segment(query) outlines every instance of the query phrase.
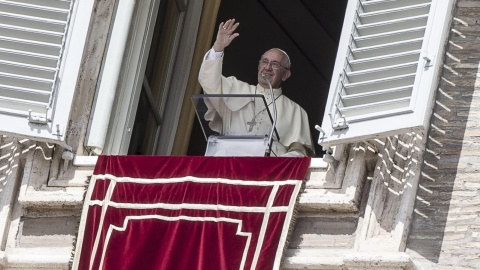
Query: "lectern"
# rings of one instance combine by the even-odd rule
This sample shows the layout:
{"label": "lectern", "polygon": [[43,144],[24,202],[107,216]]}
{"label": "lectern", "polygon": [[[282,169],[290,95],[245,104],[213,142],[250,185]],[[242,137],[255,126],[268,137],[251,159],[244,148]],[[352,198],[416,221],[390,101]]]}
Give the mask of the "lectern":
{"label": "lectern", "polygon": [[272,142],[279,140],[279,136],[274,127],[271,113],[263,95],[243,94],[239,95],[233,94],[200,94],[191,96],[192,101],[194,105],[196,113],[206,139],[207,144],[205,156],[264,156],[269,155]]}

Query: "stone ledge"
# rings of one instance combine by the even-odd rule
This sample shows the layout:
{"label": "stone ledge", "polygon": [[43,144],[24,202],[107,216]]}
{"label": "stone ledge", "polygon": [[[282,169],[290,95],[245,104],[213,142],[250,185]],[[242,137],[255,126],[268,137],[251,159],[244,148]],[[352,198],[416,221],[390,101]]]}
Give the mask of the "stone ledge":
{"label": "stone ledge", "polygon": [[47,248],[16,248],[10,251],[8,249],[4,254],[3,267],[9,269],[9,268],[30,269],[69,269],[69,266],[72,255],[72,248],[54,248],[51,247]]}
{"label": "stone ledge", "polygon": [[[76,187],[87,186],[87,179],[92,176],[94,167],[98,159],[98,156],[75,156],[73,163],[77,168],[72,179],[58,179],[52,178],[48,181],[49,186],[60,187]],[[327,179],[327,172],[328,164],[320,158],[312,158],[311,161],[305,184],[306,188],[329,189],[337,189],[341,187],[341,183],[333,183]]]}
{"label": "stone ledge", "polygon": [[[83,207],[85,187],[71,187],[59,189],[49,187],[39,190],[27,189],[26,192],[20,194],[18,200],[21,205],[26,208],[40,208],[75,209]],[[334,194],[326,192],[322,190],[307,190],[300,194],[299,203],[299,210],[304,211],[342,212],[355,212],[358,210],[357,205],[353,200],[353,196],[349,196],[348,194]]]}
{"label": "stone ledge", "polygon": [[23,192],[19,194],[18,200],[21,205],[26,208],[43,208],[78,209],[83,206],[84,195],[86,191],[84,187],[72,187],[59,189],[47,188],[49,187],[39,190],[35,190],[28,188]]}
{"label": "stone ledge", "polygon": [[[59,189],[57,188],[47,188],[49,187],[40,190],[26,189],[26,191],[19,196],[18,200],[23,207],[30,208],[47,208],[74,209],[81,208],[83,205],[85,191],[85,187],[71,187]],[[358,209],[353,197],[346,194],[335,194],[316,189],[310,190],[308,189],[300,194],[299,203],[299,210],[304,211],[342,212],[356,212]]]}
{"label": "stone ledge", "polygon": [[[78,166],[74,178],[69,180],[55,179],[50,179],[47,186],[43,185],[40,189],[36,189],[31,186],[26,187],[22,187],[19,196],[19,201],[25,208],[46,208],[75,209],[83,207],[84,194],[87,188],[87,178],[91,176],[93,172],[93,167],[97,161],[97,157],[80,157],[80,155],[74,163]],[[305,184],[306,188],[300,195],[299,202],[299,210],[304,211],[341,212],[354,212],[358,210],[355,200],[355,189],[337,189],[325,188],[325,180],[326,170],[328,166],[322,159],[317,158],[313,158],[310,165],[310,173],[313,169],[317,177],[322,176],[319,178],[306,180]]]}
{"label": "stone ledge", "polygon": [[353,252],[350,250],[324,250],[319,249],[315,250],[312,250],[301,252],[302,254],[297,250],[287,250],[282,267],[284,269],[330,269],[328,270],[340,269],[344,270],[349,269],[363,270],[372,269],[399,269],[410,270],[414,268],[413,263],[409,255],[403,252]]}
{"label": "stone ledge", "polygon": [[299,197],[299,206],[300,210],[305,211],[311,211],[334,212],[354,212],[358,211],[358,207],[354,200],[353,194],[343,193],[335,193],[325,192],[324,190],[306,189]]}

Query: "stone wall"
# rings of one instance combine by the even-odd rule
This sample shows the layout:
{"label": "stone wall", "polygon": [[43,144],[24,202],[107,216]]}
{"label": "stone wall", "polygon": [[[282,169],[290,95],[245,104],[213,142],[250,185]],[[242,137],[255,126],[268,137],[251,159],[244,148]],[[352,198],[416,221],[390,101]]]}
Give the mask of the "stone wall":
{"label": "stone wall", "polygon": [[445,58],[445,62],[433,112],[423,167],[416,200],[409,237],[407,243],[407,251],[419,268],[424,269],[480,269],[480,70],[480,0],[458,0],[456,7]]}

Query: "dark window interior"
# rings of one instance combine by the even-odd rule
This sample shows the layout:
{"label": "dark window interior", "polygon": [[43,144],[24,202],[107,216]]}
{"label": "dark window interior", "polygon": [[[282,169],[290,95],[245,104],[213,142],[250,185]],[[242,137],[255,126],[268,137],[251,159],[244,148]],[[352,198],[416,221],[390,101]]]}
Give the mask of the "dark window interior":
{"label": "dark window interior", "polygon": [[[338,45],[338,41],[340,37],[347,0],[291,0],[287,1],[271,0],[222,0],[217,18],[216,29],[221,22],[234,17],[240,24],[237,32],[241,34],[225,51],[223,74],[227,76],[235,76],[239,79],[252,84],[257,84],[257,67],[260,56],[268,49],[277,47],[286,51],[290,56],[292,63],[292,75],[282,86],[285,95],[302,106],[308,112],[313,142],[318,156],[322,155],[321,146],[317,144],[319,133],[313,128],[316,124],[321,125]],[[188,155],[204,155],[206,142],[197,120],[193,128]],[[215,31],[212,43],[217,35]]]}

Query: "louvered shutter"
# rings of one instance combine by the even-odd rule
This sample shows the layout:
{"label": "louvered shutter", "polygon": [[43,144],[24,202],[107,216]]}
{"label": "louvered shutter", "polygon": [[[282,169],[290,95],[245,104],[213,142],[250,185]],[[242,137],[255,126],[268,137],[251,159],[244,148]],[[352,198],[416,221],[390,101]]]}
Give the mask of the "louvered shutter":
{"label": "louvered shutter", "polygon": [[451,16],[452,0],[349,0],[330,89],[323,121],[319,144],[326,146],[387,136],[413,131],[426,130],[433,104],[433,95],[438,84],[440,67]]}
{"label": "louvered shutter", "polygon": [[64,140],[66,127],[79,70],[92,9],[94,0],[0,0],[0,134],[4,134],[60,143]]}

